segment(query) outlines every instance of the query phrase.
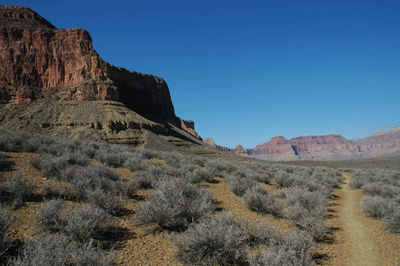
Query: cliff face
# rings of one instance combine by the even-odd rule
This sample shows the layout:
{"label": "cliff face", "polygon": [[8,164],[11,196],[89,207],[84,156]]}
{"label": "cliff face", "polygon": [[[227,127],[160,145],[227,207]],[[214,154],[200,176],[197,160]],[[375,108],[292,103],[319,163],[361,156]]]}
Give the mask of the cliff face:
{"label": "cliff face", "polygon": [[291,160],[306,159],[329,160],[340,160],[362,158],[367,158],[379,155],[393,153],[400,150],[400,131],[398,126],[389,131],[378,130],[375,134],[360,141],[355,142],[351,142],[340,135],[333,135],[331,134],[319,136],[308,136],[298,137],[287,140],[281,136],[273,137],[270,141],[256,147],[252,150],[248,150],[249,154],[259,159],[276,160]]}
{"label": "cliff face", "polygon": [[194,122],[190,120],[186,120],[180,119],[181,123],[181,128],[186,131],[190,134],[194,136],[199,139],[201,139],[201,138],[195,130],[194,123]]}
{"label": "cliff face", "polygon": [[73,100],[82,101],[105,100],[120,101],[135,112],[144,115],[155,115],[164,117],[169,121],[180,127],[180,121],[176,118],[168,87],[163,79],[152,75],[144,74],[115,67],[105,62],[93,48],[91,38],[88,32],[82,29],[73,29],[61,30],[57,29],[46,20],[33,11],[26,7],[10,6],[0,6],[0,103],[26,104],[42,98],[54,96],[61,100]]}
{"label": "cliff face", "polygon": [[271,139],[271,141],[255,147],[252,153],[253,155],[270,154],[278,156],[286,155],[313,154],[324,150],[328,150],[332,152],[338,151],[342,151],[348,149],[351,151],[357,151],[357,145],[352,145],[352,143],[340,135],[336,135],[328,134],[329,135],[315,136],[306,136],[298,137],[287,140],[283,136],[278,136]]}

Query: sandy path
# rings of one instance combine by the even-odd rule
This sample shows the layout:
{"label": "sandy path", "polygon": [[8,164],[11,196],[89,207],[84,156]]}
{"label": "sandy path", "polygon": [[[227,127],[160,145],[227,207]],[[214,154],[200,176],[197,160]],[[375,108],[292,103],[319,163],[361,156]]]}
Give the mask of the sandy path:
{"label": "sandy path", "polygon": [[344,173],[345,183],[343,186],[343,190],[345,195],[343,205],[342,211],[343,229],[346,235],[348,235],[348,240],[351,244],[352,247],[350,256],[346,256],[347,261],[346,265],[379,265],[379,257],[376,251],[375,244],[369,233],[368,229],[363,222],[364,217],[360,213],[360,208],[355,191],[350,189],[349,184],[351,178],[350,174]]}
{"label": "sandy path", "polygon": [[352,190],[349,186],[352,176],[348,173],[344,173],[344,183],[341,190],[335,192],[337,199],[329,209],[331,214],[331,219],[327,222],[331,227],[336,229],[333,234],[333,244],[324,245],[324,253],[328,255],[328,261],[322,265],[355,265],[359,266],[380,265],[398,265],[400,261],[399,259],[400,245],[400,237],[389,233],[384,227],[383,221],[371,218],[361,212],[361,208],[359,204],[362,198],[361,190]]}

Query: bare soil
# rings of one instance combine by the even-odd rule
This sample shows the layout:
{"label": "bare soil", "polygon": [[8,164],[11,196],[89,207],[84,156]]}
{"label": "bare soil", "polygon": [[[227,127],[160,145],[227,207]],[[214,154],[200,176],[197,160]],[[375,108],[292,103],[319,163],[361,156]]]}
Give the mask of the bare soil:
{"label": "bare soil", "polygon": [[336,266],[343,265],[398,265],[400,262],[400,236],[389,233],[386,229],[382,220],[374,219],[361,212],[360,204],[362,197],[361,190],[350,190],[349,183],[352,177],[349,173],[344,173],[344,183],[341,189],[335,190],[335,198],[328,209],[330,212],[330,219],[326,222],[332,229],[332,239],[331,244],[327,243],[322,247],[326,257],[322,265],[332,265]]}

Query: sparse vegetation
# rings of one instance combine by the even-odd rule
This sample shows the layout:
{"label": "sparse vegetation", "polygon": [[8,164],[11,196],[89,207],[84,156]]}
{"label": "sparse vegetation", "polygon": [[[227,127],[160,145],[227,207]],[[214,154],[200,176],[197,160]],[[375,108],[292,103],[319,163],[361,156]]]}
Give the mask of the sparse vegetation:
{"label": "sparse vegetation", "polygon": [[25,175],[22,171],[18,171],[13,174],[8,180],[6,184],[6,188],[13,200],[13,206],[16,208],[22,206],[24,202],[28,197],[33,196],[37,187],[37,183],[31,179],[27,179]]}
{"label": "sparse vegetation", "polygon": [[14,221],[15,220],[12,214],[12,212],[9,208],[1,206],[0,209],[0,256],[1,256],[5,253],[9,246],[10,241],[6,238],[6,233],[9,228],[10,228]]}
{"label": "sparse vegetation", "polygon": [[[230,214],[223,213],[211,218],[206,218],[192,225],[180,236],[175,238],[174,241],[178,248],[178,255],[183,262],[192,265],[244,265],[248,262],[252,265],[314,265],[311,254],[313,247],[313,242],[301,233],[293,233],[290,235],[285,235],[268,225],[265,221],[257,226],[251,226],[247,220],[238,218]],[[261,250],[265,251],[258,253]]]}
{"label": "sparse vegetation", "polygon": [[[91,141],[74,141],[24,133],[13,133],[6,137],[1,135],[0,144],[4,151],[26,151],[39,153],[30,163],[46,179],[40,180],[41,188],[23,173],[17,171],[10,175],[5,175],[0,188],[3,202],[12,206],[10,199],[14,200],[14,207],[22,206],[26,202],[32,201],[37,207],[43,201],[33,217],[36,222],[37,236],[26,240],[18,256],[8,254],[10,265],[32,265],[42,259],[41,265],[58,264],[58,258],[64,259],[67,265],[111,265],[115,256],[100,247],[101,243],[110,243],[104,240],[118,232],[115,221],[126,221],[127,214],[139,222],[134,226],[155,225],[165,233],[174,236],[173,241],[178,249],[178,257],[183,263],[199,265],[315,265],[312,253],[315,244],[324,240],[329,230],[324,223],[328,201],[332,198],[332,190],[339,187],[343,177],[339,171],[324,167],[307,167],[257,162],[228,162],[221,159],[208,159],[196,156],[184,156],[174,153],[143,150]],[[362,205],[363,211],[384,219],[392,232],[399,233],[399,175],[393,172],[382,174],[378,179],[377,174],[364,171],[361,180],[354,179],[351,186],[360,188],[368,197],[364,198]],[[243,198],[234,197],[251,211],[264,215],[261,221],[251,221],[245,217],[239,218],[229,213],[219,213],[215,211],[219,206],[207,186],[227,186],[231,192]],[[0,215],[0,227],[4,223],[2,234],[4,244],[2,250],[7,253],[8,241],[7,233],[14,219],[11,210]],[[283,233],[278,229],[270,226],[267,219],[288,219],[292,233]],[[122,176],[120,170],[129,173]],[[112,217],[117,215],[123,219]]]}
{"label": "sparse vegetation", "polygon": [[367,213],[373,217],[382,218],[386,221],[387,227],[390,232],[400,234],[400,224],[399,220],[400,216],[400,172],[396,171],[374,170],[357,170],[352,172],[353,179],[349,185],[354,189],[360,189],[365,196],[362,201],[361,206],[363,212]]}
{"label": "sparse vegetation", "polygon": [[243,196],[244,201],[247,207],[253,211],[265,214],[270,214],[278,217],[282,215],[283,205],[281,202],[274,199],[270,196],[266,188],[259,185],[256,185],[251,188],[247,190]]}
{"label": "sparse vegetation", "polygon": [[45,266],[52,266],[56,265],[65,266],[71,265],[106,266],[111,266],[115,256],[114,252],[109,252],[106,256],[99,246],[94,245],[91,243],[87,243],[77,246],[68,238],[65,236],[56,234],[43,237],[34,237],[26,242],[17,258],[9,260],[9,265],[16,266],[34,266],[38,265]]}
{"label": "sparse vegetation", "polygon": [[35,218],[39,224],[52,232],[60,232],[69,236],[76,241],[82,242],[86,242],[97,234],[102,234],[111,228],[113,223],[110,215],[103,210],[99,208],[89,205],[85,207],[81,207],[68,210],[63,206],[63,200],[59,199],[55,199],[46,202],[40,207],[36,213]]}
{"label": "sparse vegetation", "polygon": [[252,179],[238,175],[231,175],[227,177],[226,176],[226,181],[229,185],[229,190],[233,191],[232,192],[238,196],[243,196],[246,191],[256,185],[256,182]]}
{"label": "sparse vegetation", "polygon": [[182,179],[165,179],[158,182],[156,186],[156,190],[152,192],[150,196],[140,205],[137,216],[139,221],[144,224],[155,223],[165,228],[174,228],[172,229],[186,228],[190,223],[199,219],[205,215],[212,212],[214,209],[211,193],[206,189],[195,184],[190,183]]}

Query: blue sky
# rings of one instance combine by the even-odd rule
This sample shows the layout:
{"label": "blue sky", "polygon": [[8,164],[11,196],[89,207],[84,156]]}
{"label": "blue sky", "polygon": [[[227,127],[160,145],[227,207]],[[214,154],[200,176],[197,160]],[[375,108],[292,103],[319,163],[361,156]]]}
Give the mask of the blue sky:
{"label": "blue sky", "polygon": [[176,114],[183,119],[193,120],[200,136],[213,138],[217,144],[233,148],[240,144],[246,148],[251,148],[268,141],[276,135],[282,135],[288,139],[299,136],[329,134],[340,134],[349,139],[369,136],[379,129],[388,130],[400,124],[400,1],[370,0],[357,1],[315,0],[236,1],[212,0],[195,1],[181,0],[148,0],[134,1],[122,0],[106,1],[102,0],[68,1],[43,0],[13,1],[3,0],[2,4],[28,6],[59,28],[84,28],[91,34],[94,48],[106,62],[131,70],[156,75],[165,79],[169,86]]}

